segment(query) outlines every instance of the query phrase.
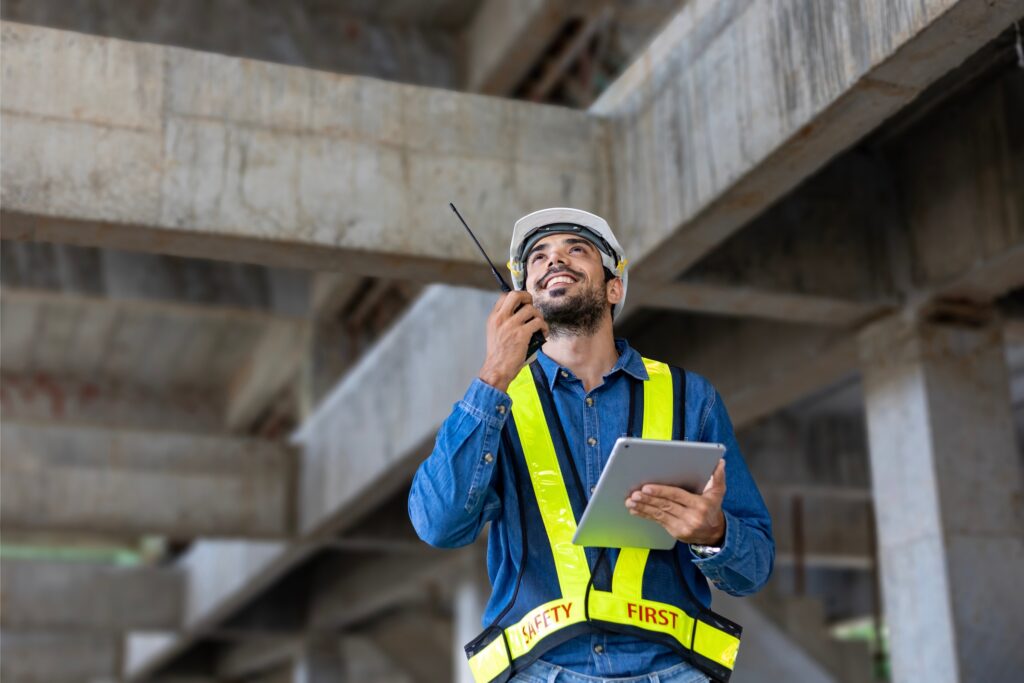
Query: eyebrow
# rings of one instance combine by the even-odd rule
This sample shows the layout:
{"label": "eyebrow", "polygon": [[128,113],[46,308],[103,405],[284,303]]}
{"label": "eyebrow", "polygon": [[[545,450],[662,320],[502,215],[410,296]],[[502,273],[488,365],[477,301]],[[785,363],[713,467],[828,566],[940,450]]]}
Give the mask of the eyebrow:
{"label": "eyebrow", "polygon": [[[583,238],[575,237],[569,237],[563,240],[563,244],[567,244],[571,245],[576,244],[582,244],[593,247],[590,241]],[[535,253],[539,251],[546,251],[548,244],[539,244],[534,246],[526,257],[527,260]]]}

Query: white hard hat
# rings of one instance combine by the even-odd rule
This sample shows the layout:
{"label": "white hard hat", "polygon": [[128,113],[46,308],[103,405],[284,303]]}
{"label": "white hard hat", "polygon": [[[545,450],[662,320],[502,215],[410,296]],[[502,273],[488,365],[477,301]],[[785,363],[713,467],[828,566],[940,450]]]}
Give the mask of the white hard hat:
{"label": "white hard hat", "polygon": [[525,287],[526,269],[525,258],[534,244],[546,235],[567,233],[577,234],[593,243],[601,255],[603,265],[623,282],[623,298],[613,309],[613,320],[622,309],[628,283],[627,260],[621,247],[607,222],[602,218],[586,211],[572,208],[549,208],[533,212],[519,219],[515,224],[510,249],[510,258],[507,264],[512,276],[514,288],[522,291]]}

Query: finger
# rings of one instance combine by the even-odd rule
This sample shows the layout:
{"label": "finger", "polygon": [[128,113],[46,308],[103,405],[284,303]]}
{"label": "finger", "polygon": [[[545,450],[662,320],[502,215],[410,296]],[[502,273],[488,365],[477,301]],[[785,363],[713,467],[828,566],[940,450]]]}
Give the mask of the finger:
{"label": "finger", "polygon": [[549,327],[546,321],[542,317],[538,317],[532,319],[524,325],[524,329],[530,333],[531,335],[538,330],[542,332],[545,338],[547,338],[549,334]]}
{"label": "finger", "polygon": [[649,520],[661,526],[670,535],[675,538],[680,539],[685,537],[690,533],[688,523],[684,520],[666,515],[661,510],[639,507],[628,510],[631,516],[637,517]]}
{"label": "finger", "polygon": [[663,499],[654,500],[642,497],[635,494],[626,500],[626,507],[631,511],[635,511],[641,515],[658,521],[674,519],[679,519],[685,510],[681,507]]}
{"label": "finger", "polygon": [[725,466],[725,460],[723,456],[719,461],[710,479],[704,488],[703,493],[720,493],[724,495],[726,489]]}
{"label": "finger", "polygon": [[542,317],[538,309],[530,303],[524,305],[512,315],[512,320],[520,324],[524,324],[530,320],[535,318]]}
{"label": "finger", "polygon": [[518,307],[524,304],[532,303],[532,297],[528,292],[522,291],[511,291],[504,295],[505,296],[501,310],[506,317],[511,317]]}
{"label": "finger", "polygon": [[685,507],[693,506],[700,497],[700,495],[689,492],[682,488],[664,485],[650,484],[646,484],[641,489],[641,493],[648,496],[667,499]]}

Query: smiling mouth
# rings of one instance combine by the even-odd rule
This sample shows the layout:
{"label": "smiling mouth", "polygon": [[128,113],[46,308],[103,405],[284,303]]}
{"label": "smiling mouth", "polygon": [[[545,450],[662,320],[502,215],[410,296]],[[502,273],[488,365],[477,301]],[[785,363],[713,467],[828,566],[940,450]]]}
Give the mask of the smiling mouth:
{"label": "smiling mouth", "polygon": [[576,281],[573,277],[563,274],[559,274],[551,277],[544,285],[544,289],[551,289],[558,286],[562,286],[575,283]]}

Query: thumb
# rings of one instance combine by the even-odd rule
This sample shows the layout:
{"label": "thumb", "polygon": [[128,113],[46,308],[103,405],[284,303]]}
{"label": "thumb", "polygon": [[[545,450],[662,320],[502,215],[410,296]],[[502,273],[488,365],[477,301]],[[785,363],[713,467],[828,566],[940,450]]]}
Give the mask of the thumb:
{"label": "thumb", "polygon": [[724,495],[726,490],[725,467],[725,461],[723,456],[719,461],[711,477],[703,489],[703,495],[711,495],[721,499]]}

